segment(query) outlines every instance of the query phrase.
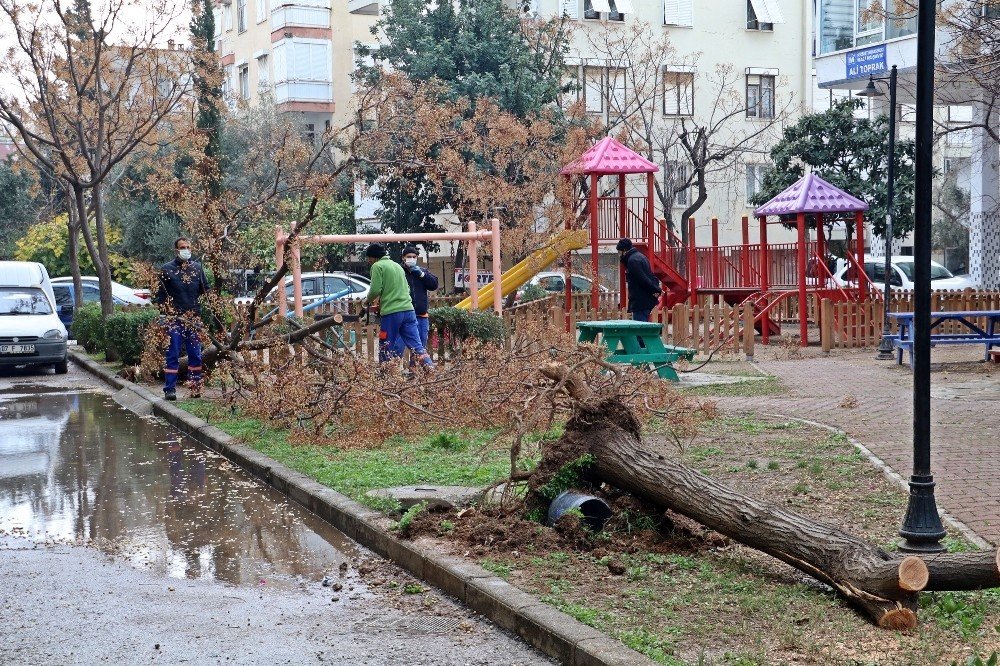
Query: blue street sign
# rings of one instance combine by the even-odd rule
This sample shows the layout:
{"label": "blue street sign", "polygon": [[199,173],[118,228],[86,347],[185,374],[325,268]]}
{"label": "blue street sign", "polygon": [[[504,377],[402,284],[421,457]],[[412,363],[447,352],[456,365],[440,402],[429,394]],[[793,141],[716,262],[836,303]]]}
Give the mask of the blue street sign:
{"label": "blue street sign", "polygon": [[886,45],[882,44],[852,51],[846,54],[846,78],[850,79],[870,76],[887,71]]}

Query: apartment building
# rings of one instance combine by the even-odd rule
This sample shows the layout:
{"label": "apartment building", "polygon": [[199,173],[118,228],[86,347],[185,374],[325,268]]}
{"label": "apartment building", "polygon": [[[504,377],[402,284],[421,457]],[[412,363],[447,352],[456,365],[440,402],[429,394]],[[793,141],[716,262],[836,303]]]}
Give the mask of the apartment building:
{"label": "apartment building", "polygon": [[[565,15],[575,29],[568,64],[577,84],[577,97],[584,100],[587,111],[614,128],[614,100],[627,92],[627,76],[614,76],[621,63],[596,52],[588,34],[645,22],[656,35],[667,35],[676,53],[675,62],[661,62],[663,81],[657,102],[664,124],[685,116],[703,124],[709,123],[712,104],[721,92],[711,87],[709,75],[720,65],[727,65],[738,75],[724,95],[738,97],[740,110],[731,126],[732,136],[745,135],[765,123],[774,126],[773,139],[780,135],[780,126],[793,121],[811,105],[812,78],[809,46],[812,32],[810,7],[796,0],[721,0],[709,3],[692,0],[522,0],[511,0],[516,10],[544,18]],[[697,214],[699,243],[710,242],[710,217],[720,219],[722,242],[739,242],[741,232],[740,217],[752,210],[747,200],[760,188],[760,178],[767,161],[766,147],[740,157],[732,170],[715,175],[709,186],[709,199]],[[364,16],[375,16],[380,9],[377,0],[348,0],[353,13]],[[693,194],[683,189],[675,194],[672,210],[675,219],[683,212]],[[686,169],[673,155],[658,156],[664,169]]]}
{"label": "apartment building", "polygon": [[226,98],[233,105],[242,100],[250,105],[269,100],[281,114],[293,114],[305,134],[319,135],[326,129],[346,121],[352,89],[351,73],[354,69],[354,42],[371,38],[369,30],[377,17],[369,14],[351,14],[346,3],[329,0],[223,0],[215,10],[216,46],[224,71],[223,87]]}
{"label": "apartment building", "polygon": [[[916,16],[884,14],[874,0],[814,0],[816,14],[814,42],[816,82],[821,89],[839,94],[864,89],[870,77],[885,78],[894,64],[898,73],[897,95],[902,136],[909,132],[915,115],[914,101],[916,58]],[[971,203],[969,222],[969,275],[983,288],[1000,289],[1000,148],[985,129],[971,128],[947,134],[937,149],[937,166],[942,172],[956,170],[958,185],[969,190]],[[971,123],[1000,127],[1000,118],[983,93],[971,81],[952,75],[936,77],[936,117],[939,128],[961,128]],[[943,4],[947,10],[982,11],[986,17],[992,12],[1000,13],[994,2],[983,0],[947,0]],[[952,41],[947,29],[940,26],[936,41],[936,63],[946,71],[953,58],[948,45]],[[878,112],[888,112],[887,97],[876,101]],[[872,248],[880,252],[885,244],[875,240]]]}

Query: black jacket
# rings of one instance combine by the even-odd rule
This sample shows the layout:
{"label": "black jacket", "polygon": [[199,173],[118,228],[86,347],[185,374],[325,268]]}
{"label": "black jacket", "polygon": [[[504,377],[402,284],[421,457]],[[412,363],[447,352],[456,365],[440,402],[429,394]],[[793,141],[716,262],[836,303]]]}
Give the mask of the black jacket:
{"label": "black jacket", "polygon": [[621,256],[621,262],[625,265],[628,296],[628,312],[645,311],[651,310],[657,305],[659,294],[663,291],[659,280],[652,272],[647,258],[634,247]]}
{"label": "black jacket", "polygon": [[154,302],[164,307],[171,313],[182,314],[188,312],[200,313],[198,298],[209,290],[207,280],[202,267],[198,262],[191,260],[182,263],[178,258],[163,265],[160,270],[159,286]]}
{"label": "black jacket", "polygon": [[418,316],[426,315],[428,311],[428,296],[427,292],[436,290],[439,285],[437,277],[424,268],[417,266],[413,268],[403,265],[409,287],[411,299],[414,307],[415,314]]}

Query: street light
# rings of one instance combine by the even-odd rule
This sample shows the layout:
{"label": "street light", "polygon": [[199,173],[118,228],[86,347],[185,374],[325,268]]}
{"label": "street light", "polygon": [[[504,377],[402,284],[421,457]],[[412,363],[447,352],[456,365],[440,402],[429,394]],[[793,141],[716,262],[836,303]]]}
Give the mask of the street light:
{"label": "street light", "polygon": [[939,542],[946,534],[938,514],[934,493],[935,484],[931,470],[931,390],[930,373],[931,347],[931,296],[930,263],[933,163],[934,65],[935,54],[936,0],[919,0],[918,12],[916,82],[914,262],[915,278],[914,302],[913,397],[913,469],[909,483],[910,493],[906,514],[899,532],[905,541],[900,545],[900,551],[931,553],[946,550]]}
{"label": "street light", "polygon": [[871,98],[885,96],[875,85],[876,81],[884,82],[888,79],[890,109],[887,174],[887,199],[885,224],[883,329],[876,359],[890,361],[893,357],[893,347],[889,320],[891,289],[890,289],[892,234],[892,219],[894,204],[894,178],[896,119],[896,97],[897,67],[893,64],[888,78],[870,76],[867,87],[856,95]]}

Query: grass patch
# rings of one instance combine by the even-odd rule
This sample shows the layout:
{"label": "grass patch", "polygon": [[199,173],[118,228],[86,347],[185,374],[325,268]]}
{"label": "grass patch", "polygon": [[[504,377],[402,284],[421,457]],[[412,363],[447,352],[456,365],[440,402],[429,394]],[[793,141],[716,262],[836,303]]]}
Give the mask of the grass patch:
{"label": "grass patch", "polygon": [[715,384],[693,387],[683,387],[679,390],[685,394],[695,396],[733,397],[753,397],[779,394],[785,391],[784,387],[776,377],[768,377],[764,379],[745,381],[727,384]]}
{"label": "grass patch", "polygon": [[259,420],[221,413],[207,399],[179,401],[180,407],[205,419],[252,448],[376,510],[395,511],[398,507],[395,501],[366,496],[366,492],[372,489],[421,484],[459,485],[484,487],[509,475],[509,452],[499,446],[492,446],[488,443],[493,433],[485,431],[435,433],[415,442],[394,438],[375,449],[340,449],[335,447],[289,444],[287,431],[268,427]]}

